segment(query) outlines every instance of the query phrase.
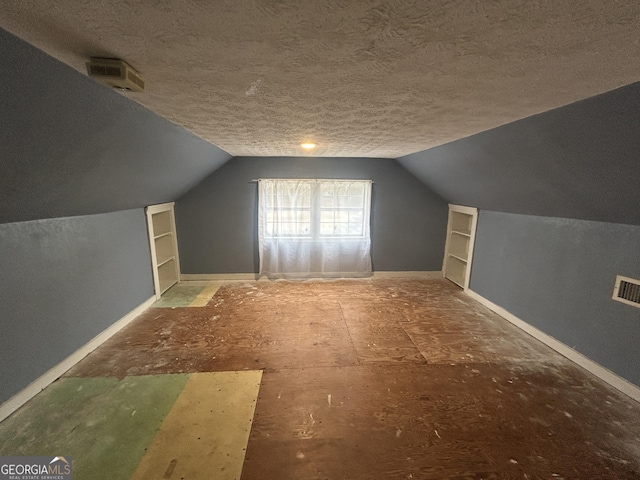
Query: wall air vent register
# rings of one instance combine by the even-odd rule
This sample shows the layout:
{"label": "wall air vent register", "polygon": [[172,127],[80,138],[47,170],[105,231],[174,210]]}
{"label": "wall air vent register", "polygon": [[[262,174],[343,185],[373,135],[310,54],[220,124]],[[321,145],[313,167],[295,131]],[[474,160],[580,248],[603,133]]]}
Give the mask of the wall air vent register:
{"label": "wall air vent register", "polygon": [[640,280],[630,278],[618,275],[616,279],[613,296],[614,300],[622,302],[640,308]]}

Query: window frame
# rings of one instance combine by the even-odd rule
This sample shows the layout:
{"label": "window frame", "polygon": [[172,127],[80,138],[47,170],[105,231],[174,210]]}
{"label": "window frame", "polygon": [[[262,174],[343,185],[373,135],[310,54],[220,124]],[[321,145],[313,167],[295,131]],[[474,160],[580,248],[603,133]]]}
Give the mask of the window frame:
{"label": "window frame", "polygon": [[[264,237],[270,239],[293,240],[304,242],[361,241],[368,236],[367,224],[370,220],[371,204],[371,180],[349,179],[291,179],[263,179],[264,181],[279,182],[308,182],[311,186],[310,207],[293,207],[276,208],[270,207],[268,201],[265,205],[266,215],[264,229]],[[268,220],[269,212],[277,217],[279,213],[287,210],[298,212],[310,211],[310,226],[308,235],[300,234],[285,235],[281,234],[269,234]],[[338,183],[347,184],[359,183],[363,185],[362,193],[357,196],[361,201],[359,207],[345,206],[338,206],[335,201],[333,207],[322,207],[322,185],[332,184],[334,185]],[[360,230],[359,234],[332,234],[322,233],[322,224],[328,222],[322,222],[322,211],[334,211],[334,230],[336,225],[335,216],[336,212],[347,212],[348,216],[352,212],[360,212],[362,219],[359,223]],[[348,217],[346,224],[348,231],[350,222]],[[337,197],[340,191],[336,190],[333,197]],[[355,194],[346,194],[350,196],[356,196]]]}

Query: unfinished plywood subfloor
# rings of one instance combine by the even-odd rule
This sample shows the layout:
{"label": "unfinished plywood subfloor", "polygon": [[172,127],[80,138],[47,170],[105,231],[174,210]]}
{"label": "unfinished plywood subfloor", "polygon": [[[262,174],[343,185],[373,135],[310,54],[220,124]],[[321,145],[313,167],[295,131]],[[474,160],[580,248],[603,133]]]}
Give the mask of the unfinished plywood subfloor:
{"label": "unfinished plywood subfloor", "polygon": [[[323,479],[389,479],[412,478],[426,479],[557,478],[637,478],[638,471],[622,440],[614,440],[609,435],[619,435],[630,426],[618,423],[633,412],[624,412],[625,404],[590,385],[578,384],[572,369],[554,368],[550,371],[474,365],[437,366],[427,369],[414,365],[376,367],[364,365],[340,368],[315,367],[302,370],[284,369],[265,375],[242,479],[286,478]],[[603,413],[614,424],[608,425],[606,420],[592,417]],[[622,414],[611,416],[619,408]]]}
{"label": "unfinished plywood subfloor", "polygon": [[205,308],[150,309],[70,371],[69,376],[133,375],[259,369],[265,370],[243,472],[242,479],[325,479],[568,478],[640,479],[640,406],[519,330],[462,293],[449,282],[437,280],[362,280],[354,281],[250,282],[223,285]]}

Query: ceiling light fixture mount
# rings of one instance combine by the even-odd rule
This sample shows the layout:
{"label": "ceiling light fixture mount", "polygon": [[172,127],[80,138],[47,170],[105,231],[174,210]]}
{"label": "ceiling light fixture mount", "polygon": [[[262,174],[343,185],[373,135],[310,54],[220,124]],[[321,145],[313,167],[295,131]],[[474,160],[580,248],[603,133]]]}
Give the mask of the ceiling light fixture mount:
{"label": "ceiling light fixture mount", "polygon": [[309,150],[316,148],[317,144],[312,142],[304,142],[299,145],[304,149]]}

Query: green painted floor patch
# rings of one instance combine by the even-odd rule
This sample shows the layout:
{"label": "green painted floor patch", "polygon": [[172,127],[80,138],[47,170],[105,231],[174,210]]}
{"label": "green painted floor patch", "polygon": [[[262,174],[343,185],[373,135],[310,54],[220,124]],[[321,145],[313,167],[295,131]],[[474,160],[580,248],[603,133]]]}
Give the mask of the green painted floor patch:
{"label": "green painted floor patch", "polygon": [[71,456],[73,460],[73,476],[75,480],[89,479],[128,480],[137,466],[166,416],[183,390],[189,378],[188,374],[127,377],[121,380],[114,377],[76,378],[61,378],[40,393],[24,406],[0,424],[0,456]]}
{"label": "green painted floor patch", "polygon": [[187,284],[180,283],[175,285],[162,295],[161,299],[154,303],[151,307],[158,308],[189,307],[193,301],[201,292],[207,284],[207,282],[191,282]]}

